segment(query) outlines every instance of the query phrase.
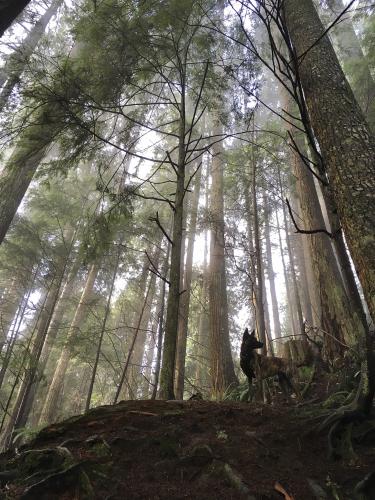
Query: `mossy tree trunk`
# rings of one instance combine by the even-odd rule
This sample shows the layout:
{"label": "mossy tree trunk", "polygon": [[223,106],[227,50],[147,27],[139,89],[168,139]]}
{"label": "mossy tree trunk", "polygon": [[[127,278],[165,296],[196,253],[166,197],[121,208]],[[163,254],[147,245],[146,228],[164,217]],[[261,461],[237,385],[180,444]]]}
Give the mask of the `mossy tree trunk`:
{"label": "mossy tree trunk", "polygon": [[328,37],[323,35],[324,29],[311,0],[284,0],[283,11],[285,22],[296,57],[295,63],[304,93],[311,123],[322,153],[341,222],[355,267],[363,288],[365,296],[372,318],[375,319],[375,212],[373,208],[375,204],[375,140],[341,68],[334,50]]}
{"label": "mossy tree trunk", "polygon": [[194,247],[196,232],[198,209],[201,181],[201,168],[200,166],[195,176],[193,196],[191,202],[189,230],[187,238],[186,260],[183,284],[182,285],[183,293],[181,298],[177,349],[176,364],[176,395],[177,399],[183,399],[184,388],[185,368],[188,328],[189,312],[191,291],[192,273],[193,263]]}
{"label": "mossy tree trunk", "polygon": [[[215,143],[212,152],[211,176],[212,180],[209,213],[210,211],[211,230],[209,276],[209,297],[211,380],[212,392],[213,396],[220,399],[229,386],[238,384],[238,380],[235,374],[231,351],[229,335],[228,308],[225,256],[224,196],[223,190],[224,172],[223,147],[221,143]],[[216,122],[214,126],[214,135],[220,135],[222,131],[220,123]]]}
{"label": "mossy tree trunk", "polygon": [[61,392],[71,356],[72,350],[72,345],[76,336],[80,333],[80,328],[88,309],[90,302],[95,281],[100,268],[99,263],[95,262],[90,267],[82,294],[69,329],[66,340],[61,352],[53,377],[51,384],[49,388],[41,414],[39,422],[40,425],[45,425],[53,421]]}
{"label": "mossy tree trunk", "polygon": [[[338,23],[330,31],[330,35],[338,49],[338,55],[344,70],[353,89],[355,96],[373,131],[375,131],[375,83],[365,56],[353,25],[350,11],[341,17]],[[329,17],[329,23],[332,23],[344,10],[345,6],[342,0],[326,0],[327,7],[331,14]]]}
{"label": "mossy tree trunk", "polygon": [[[373,208],[375,204],[375,140],[341,68],[334,50],[311,0],[284,0],[282,7],[284,20],[294,52],[294,65],[304,93],[310,121],[321,151],[340,220],[357,273],[360,280],[372,319],[375,320],[375,212]],[[362,389],[358,399],[358,407],[367,413],[370,411],[375,391],[375,361],[369,334],[363,334],[363,328],[355,331],[361,349],[366,353],[362,361]]]}

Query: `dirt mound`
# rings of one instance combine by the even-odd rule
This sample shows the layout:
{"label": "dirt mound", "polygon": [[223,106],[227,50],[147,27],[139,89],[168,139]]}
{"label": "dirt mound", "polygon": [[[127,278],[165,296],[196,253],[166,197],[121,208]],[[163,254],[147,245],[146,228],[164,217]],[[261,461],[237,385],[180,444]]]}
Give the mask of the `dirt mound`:
{"label": "dirt mound", "polygon": [[337,490],[337,499],[354,499],[354,486],[371,472],[375,461],[375,448],[357,449],[359,458],[352,464],[330,461],[328,457],[326,436],[310,432],[309,425],[295,408],[243,403],[218,403],[203,401],[126,401],[114,406],[99,407],[88,413],[48,427],[41,431],[35,440],[22,448],[17,455],[9,453],[0,456],[0,476],[3,498],[46,499],[183,499],[237,499],[268,500],[287,499],[302,500],[331,498],[330,492]]}

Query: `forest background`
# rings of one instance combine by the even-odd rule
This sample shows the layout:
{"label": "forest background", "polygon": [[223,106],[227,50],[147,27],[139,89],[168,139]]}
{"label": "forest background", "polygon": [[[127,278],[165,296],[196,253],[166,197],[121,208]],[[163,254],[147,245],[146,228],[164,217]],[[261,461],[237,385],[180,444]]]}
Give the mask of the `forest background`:
{"label": "forest background", "polygon": [[374,71],[374,9],[370,2],[333,0],[313,3],[307,0],[226,2],[167,0],[161,2],[120,0],[83,1],[34,0],[27,7],[1,39],[0,95],[2,160],[0,208],[1,361],[0,378],[2,447],[8,446],[18,436],[94,406],[135,398],[186,398],[199,392],[206,398],[247,397],[239,365],[239,350],[244,326],[253,325],[264,344],[263,355],[281,355],[301,362],[311,356],[322,361],[327,371],[342,373],[347,400],[367,413],[371,407],[375,387],[371,332],[375,310],[374,165],[375,76]]}

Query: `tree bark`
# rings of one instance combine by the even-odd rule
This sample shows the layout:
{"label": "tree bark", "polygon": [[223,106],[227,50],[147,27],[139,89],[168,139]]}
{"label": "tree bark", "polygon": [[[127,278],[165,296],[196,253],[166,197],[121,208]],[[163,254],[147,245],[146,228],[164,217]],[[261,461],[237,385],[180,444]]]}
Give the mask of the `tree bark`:
{"label": "tree bark", "polygon": [[[354,345],[356,332],[363,331],[363,326],[360,318],[354,312],[348,299],[332,248],[331,242],[326,234],[317,233],[309,235],[303,235],[299,236],[306,239],[309,245],[315,277],[319,287],[319,300],[322,317],[321,322],[323,329],[328,332],[340,342],[344,341],[348,345]],[[299,194],[303,223],[304,227],[308,229],[325,229],[325,224],[312,174],[306,167],[298,155],[294,154],[292,160],[292,168],[297,181],[297,187]],[[331,347],[333,357],[338,352],[342,351],[341,345],[337,343]],[[328,344],[332,344],[328,338]]]}
{"label": "tree bark", "polygon": [[292,301],[292,294],[290,288],[289,277],[288,279],[287,269],[282,241],[281,235],[281,231],[277,209],[275,212],[278,237],[281,257],[285,284],[287,299],[287,306],[289,314],[290,324],[291,329],[294,336],[298,335],[297,334],[297,327],[295,323],[294,318],[293,311],[291,307]]}
{"label": "tree bark", "polygon": [[180,310],[178,330],[178,337],[176,359],[176,395],[177,399],[183,399],[184,388],[185,368],[186,352],[188,328],[189,311],[191,290],[192,274],[192,270],[197,219],[201,179],[201,166],[195,176],[193,197],[191,203],[191,212],[186,254],[186,259],[184,279],[182,288],[183,292],[180,303]]}
{"label": "tree bark", "polygon": [[281,338],[281,329],[278,305],[275,282],[275,275],[273,267],[272,256],[271,238],[270,223],[270,212],[268,198],[265,190],[263,194],[264,208],[265,232],[266,251],[267,263],[267,272],[270,285],[270,289],[271,297],[273,318],[274,328],[274,338]]}
{"label": "tree bark", "polygon": [[[292,283],[294,300],[297,314],[297,321],[298,335],[304,335],[304,323],[300,298],[298,288],[296,274],[295,270],[294,257],[291,245],[290,238],[288,223],[286,212],[285,204],[283,201],[282,205],[282,209],[284,225],[285,235],[287,246],[290,267],[290,271],[292,279]],[[280,173],[280,169],[278,169],[279,185],[282,199],[284,198],[283,191],[282,182]]]}
{"label": "tree bark", "polygon": [[40,268],[40,263],[36,267],[32,280],[30,284],[28,292],[26,297],[24,297],[19,307],[19,312],[18,310],[17,316],[13,325],[12,331],[8,340],[7,348],[3,356],[1,369],[0,372],[0,389],[2,387],[7,369],[13,352],[13,349],[16,343],[21,325],[25,316],[30,297],[34,289],[35,282],[39,272]]}
{"label": "tree bark", "polygon": [[[346,13],[340,20],[338,24],[332,28],[329,32],[339,50],[338,55],[348,79],[353,89],[355,96],[373,131],[375,131],[375,83],[359,40],[355,32],[351,18],[350,13]],[[332,23],[344,10],[345,6],[342,0],[326,0],[328,8],[331,12],[328,22]]]}
{"label": "tree bark", "polygon": [[144,313],[146,307],[149,299],[151,288],[152,282],[150,278],[148,284],[146,293],[144,297],[143,304],[133,336],[125,363],[120,380],[119,384],[117,388],[114,400],[114,404],[116,404],[121,393],[122,389],[127,373],[134,350],[139,333]]}
{"label": "tree bark", "polygon": [[[155,296],[156,274],[152,273],[150,275],[150,281],[148,287],[146,289],[147,277],[149,273],[149,261],[146,259],[145,266],[146,275],[140,285],[140,297],[142,301],[138,306],[137,311],[137,322],[142,313],[142,316],[136,341],[131,358],[131,373],[128,379],[133,394],[136,395],[140,387],[143,377],[142,375],[143,371],[142,362],[145,350],[146,341],[149,335],[148,327],[150,322],[153,303]],[[156,245],[151,257],[154,265],[158,270],[161,248],[160,250],[161,238],[160,238]],[[145,299],[146,293],[147,295],[147,300]],[[148,294],[147,289],[149,289]]]}
{"label": "tree bark", "polygon": [[31,0],[3,0],[0,6],[0,38],[4,34],[5,30],[10,27],[13,22],[16,18],[24,9],[28,4]]}
{"label": "tree bark", "polygon": [[[224,206],[223,187],[223,148],[221,143],[216,143],[213,147],[213,154],[211,171],[212,179],[210,207],[211,229],[210,259],[209,272],[209,300],[210,322],[210,345],[211,367],[211,378],[213,395],[217,398],[221,398],[229,386],[238,384],[238,380],[235,374],[231,351],[229,335],[228,310],[226,281],[225,248]],[[216,123],[214,130],[215,135],[221,134],[221,127]]]}
{"label": "tree bark", "polygon": [[119,242],[119,246],[117,250],[117,254],[116,259],[109,290],[104,313],[101,330],[98,342],[94,364],[92,371],[86,400],[85,411],[86,412],[90,409],[91,399],[95,381],[95,379],[100,357],[102,344],[105,332],[106,332],[106,326],[110,311],[111,302],[115,283],[120,261],[122,238]]}
{"label": "tree bark", "polygon": [[185,188],[185,175],[186,147],[185,143],[186,125],[186,112],[185,108],[186,90],[186,61],[185,59],[181,87],[181,98],[179,124],[178,160],[175,166],[176,172],[176,191],[174,205],[171,258],[169,282],[170,282],[167,304],[167,309],[163,351],[162,367],[160,373],[160,388],[159,395],[160,399],[175,399],[174,388],[175,366],[176,353],[178,330],[178,322],[180,298],[181,272],[181,253],[183,237],[183,223]]}
{"label": "tree bark", "polygon": [[31,56],[43,35],[48,24],[51,19],[56,13],[63,0],[54,0],[41,17],[34,25],[21,45],[7,59],[0,78],[0,88],[2,87],[0,94],[0,112],[3,110],[16,84],[19,83],[21,75],[29,61]]}
{"label": "tree bark", "polygon": [[8,435],[11,436],[13,430],[25,427],[35,395],[36,382],[40,357],[57,301],[65,272],[73,241],[73,229],[68,229],[65,240],[67,244],[62,254],[58,248],[58,253],[55,265],[55,272],[49,288],[45,302],[36,326],[36,333],[31,346],[29,363],[24,375],[14,406],[13,413],[7,428]]}
{"label": "tree bark", "polygon": [[16,317],[17,312],[22,304],[22,294],[20,297],[20,284],[16,278],[14,278],[11,283],[9,289],[6,289],[1,299],[0,308],[0,352],[7,341],[8,333]]}
{"label": "tree bark", "polygon": [[95,281],[100,268],[98,262],[91,264],[86,280],[85,286],[83,291],[73,319],[68,332],[66,341],[57,364],[51,384],[49,388],[39,422],[39,425],[45,425],[53,421],[59,398],[64,381],[65,376],[71,356],[71,346],[75,338],[80,331],[80,326],[83,321],[87,311],[87,307],[90,302]]}
{"label": "tree bark", "polygon": [[[155,400],[157,395],[160,372],[163,338],[164,315],[165,305],[166,286],[166,282],[167,281],[163,280],[161,286],[161,305],[158,317],[157,345],[157,349],[155,366],[153,384],[153,388],[151,398],[153,400]],[[168,269],[170,252],[171,248],[171,244],[167,243],[167,250],[162,271],[162,276],[166,278]]]}
{"label": "tree bark", "polygon": [[35,117],[35,125],[30,125],[21,135],[14,150],[1,173],[0,180],[0,244],[2,243],[13,219],[37,169],[40,163],[45,156],[48,148],[57,133],[57,129],[61,129],[62,125],[57,125],[57,116],[55,112],[49,113],[46,109]]}
{"label": "tree bark", "polygon": [[37,403],[33,409],[33,412],[30,418],[30,425],[35,428],[38,425],[40,414],[42,410],[47,390],[46,384],[42,384],[40,383],[49,370],[47,369],[51,353],[54,347],[56,339],[61,332],[62,321],[75,286],[78,271],[81,265],[81,261],[78,257],[72,267],[69,273],[55,308],[51,322],[48,329],[46,341],[44,343],[40,358],[38,369],[40,373],[40,376],[35,384],[35,388]]}
{"label": "tree bark", "polygon": [[[198,328],[196,355],[197,362],[196,367],[196,377],[197,383],[203,390],[203,394],[208,397],[211,392],[209,370],[211,364],[210,360],[209,345],[209,332],[210,328],[209,323],[208,281],[208,231],[204,230],[204,250],[202,271],[201,284],[201,295]],[[209,203],[209,188],[208,184],[209,176],[209,164],[208,161],[205,176],[205,210],[207,214]]]}
{"label": "tree bark", "polygon": [[320,146],[340,218],[357,273],[361,282],[371,316],[375,319],[375,213],[373,209],[375,202],[375,140],[346,80],[328,37],[323,35],[324,29],[311,0],[285,0],[283,7],[285,21],[296,56],[296,66],[305,96],[311,124]]}

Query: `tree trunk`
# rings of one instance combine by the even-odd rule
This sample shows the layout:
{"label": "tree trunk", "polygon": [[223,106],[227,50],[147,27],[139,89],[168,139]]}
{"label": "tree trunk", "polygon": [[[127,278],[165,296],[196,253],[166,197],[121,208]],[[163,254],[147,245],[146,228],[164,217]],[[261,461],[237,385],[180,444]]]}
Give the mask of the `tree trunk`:
{"label": "tree trunk", "polygon": [[293,234],[291,240],[293,250],[295,254],[297,268],[299,271],[298,288],[301,299],[301,303],[304,315],[304,316],[309,326],[313,325],[313,316],[311,304],[310,291],[309,282],[308,284],[305,259],[303,249],[302,239],[299,235]]}
{"label": "tree trunk", "polygon": [[[149,335],[148,326],[150,322],[155,293],[156,279],[156,274],[152,273],[150,275],[149,290],[146,301],[145,296],[147,292],[146,284],[149,271],[149,263],[147,259],[145,268],[147,274],[140,284],[142,291],[140,297],[142,301],[139,305],[137,313],[137,321],[141,313],[143,315],[140,323],[139,330],[133,352],[131,358],[131,375],[129,378],[129,382],[133,394],[136,395],[142,382],[143,377],[142,373],[143,371],[142,362],[145,350],[146,341]],[[156,245],[151,258],[154,265],[158,269],[160,257],[160,251],[161,237]]]}
{"label": "tree trunk", "polygon": [[[330,334],[340,342],[344,341],[347,345],[354,345],[356,332],[363,330],[360,318],[354,314],[345,290],[329,238],[322,233],[309,234],[299,236],[306,239],[309,244],[314,274],[319,287],[319,298],[322,315],[321,322],[324,330]],[[296,177],[304,228],[311,229],[324,229],[325,225],[318,198],[313,177],[298,155],[294,154],[292,160],[293,173]],[[336,341],[332,354],[342,351],[342,347]],[[332,343],[327,339],[328,344]]]}
{"label": "tree trunk", "polygon": [[45,425],[53,421],[58,401],[64,381],[65,376],[71,356],[71,347],[74,339],[80,331],[80,327],[85,317],[92,294],[93,287],[100,268],[98,262],[92,264],[87,275],[85,286],[67,335],[66,341],[63,348],[52,379],[41,415],[39,425]]}
{"label": "tree trunk", "polygon": [[[301,303],[299,295],[296,275],[294,262],[294,258],[291,245],[290,238],[288,223],[286,212],[285,204],[283,201],[282,206],[284,226],[286,240],[291,274],[292,280],[293,293],[297,316],[297,321],[298,335],[304,335],[304,321],[302,313]],[[279,185],[282,199],[284,198],[283,191],[282,182],[280,173],[280,169],[278,169]]]}
{"label": "tree trunk", "polygon": [[[225,248],[224,208],[223,187],[223,148],[221,143],[217,143],[213,146],[211,200],[210,199],[211,231],[210,257],[209,274],[209,299],[210,321],[210,336],[211,376],[213,395],[218,398],[222,397],[225,391],[229,386],[238,384],[238,380],[235,374],[231,351],[229,336],[228,311],[226,281]],[[214,129],[215,136],[221,133],[220,125],[216,125]]]}
{"label": "tree trunk", "polygon": [[279,245],[282,263],[284,278],[285,285],[287,298],[287,306],[289,313],[290,325],[293,335],[296,336],[297,334],[297,325],[295,324],[293,312],[291,305],[292,303],[292,294],[290,288],[289,277],[288,279],[287,269],[282,241],[281,235],[281,231],[277,209],[275,212],[276,219],[276,223],[278,235]]}
{"label": "tree trunk", "polygon": [[51,353],[54,347],[56,339],[61,332],[62,321],[68,306],[68,302],[72,295],[76,281],[78,271],[81,265],[81,261],[78,257],[73,265],[73,266],[68,275],[57,304],[47,333],[47,337],[41,353],[38,369],[40,373],[40,376],[35,384],[35,391],[37,395],[37,403],[36,408],[33,408],[33,413],[30,419],[30,426],[35,427],[38,425],[40,414],[42,410],[47,390],[46,384],[39,384],[49,370],[47,368]]}
{"label": "tree trunk", "polygon": [[274,346],[272,340],[272,332],[270,319],[269,308],[267,293],[266,282],[265,268],[265,264],[266,263],[262,262],[261,270],[262,270],[263,302],[264,315],[266,331],[267,347],[267,352],[269,352],[271,356],[275,356],[274,350]]}
{"label": "tree trunk", "polygon": [[253,236],[253,222],[250,197],[250,184],[246,182],[246,178],[243,179],[244,190],[243,192],[244,196],[246,219],[247,250],[248,256],[248,271],[250,291],[249,297],[250,309],[250,322],[255,325],[256,323],[256,296],[255,292],[256,286],[255,256]]}
{"label": "tree trunk", "polygon": [[2,74],[0,78],[0,88],[2,87],[0,94],[0,112],[2,111],[8,100],[16,84],[19,83],[21,75],[36,47],[43,35],[50,20],[56,13],[63,0],[54,0],[41,17],[34,25],[21,45],[16,51],[7,58],[5,66],[2,70]]}
{"label": "tree trunk", "polygon": [[22,302],[22,295],[20,298],[20,284],[16,278],[14,278],[9,288],[5,290],[4,294],[1,300],[0,309],[0,353],[7,340],[8,334],[13,323],[16,318],[17,312],[21,306]]}
{"label": "tree trunk", "polygon": [[169,261],[169,257],[171,248],[171,244],[167,243],[167,250],[162,271],[162,276],[165,278],[162,282],[161,287],[161,305],[158,317],[157,347],[154,375],[153,384],[153,389],[151,397],[152,400],[155,400],[157,395],[160,372],[162,350],[163,336],[164,313],[165,307],[166,283],[165,279],[166,279],[168,269]]}
{"label": "tree trunk", "polygon": [[56,129],[62,127],[61,123],[57,126],[55,122],[56,114],[54,118],[46,112],[39,112],[35,120],[37,123],[29,127],[22,133],[14,150],[1,173],[0,180],[0,244],[2,243],[12,221],[23,198],[40,163],[44,157],[48,148],[56,134]]}
{"label": "tree trunk", "polygon": [[25,427],[31,407],[34,401],[37,375],[39,367],[39,360],[53,314],[56,305],[73,241],[73,230],[69,229],[65,241],[68,241],[67,250],[67,255],[65,252],[57,256],[57,261],[55,264],[55,273],[49,288],[45,303],[42,310],[36,326],[36,333],[31,347],[29,364],[22,381],[14,407],[12,416],[7,428],[10,437],[13,430]]}
{"label": "tree trunk", "polygon": [[298,71],[307,104],[310,120],[324,159],[341,223],[343,227],[350,251],[361,283],[371,316],[375,319],[375,213],[373,209],[375,202],[375,140],[346,80],[328,37],[323,35],[324,29],[311,0],[285,0],[283,7],[286,26],[298,60]]}
{"label": "tree trunk", "polygon": [[191,287],[194,247],[197,219],[201,179],[201,166],[195,176],[193,197],[191,203],[191,210],[189,230],[186,255],[186,261],[184,279],[182,288],[183,292],[180,303],[180,310],[178,330],[178,336],[176,362],[176,399],[183,399],[184,388],[185,366],[188,326]]}
{"label": "tree trunk", "polygon": [[[203,394],[208,397],[211,392],[209,370],[211,364],[209,350],[209,314],[208,291],[208,231],[204,230],[204,249],[201,284],[201,295],[198,328],[196,355],[196,377],[197,383],[203,390]],[[207,212],[209,201],[209,188],[208,184],[209,176],[209,164],[207,161],[207,165],[205,177],[205,211]]]}
{"label": "tree trunk", "polygon": [[162,365],[160,375],[160,388],[159,395],[160,399],[175,399],[174,388],[175,365],[177,341],[180,297],[181,265],[181,254],[183,235],[183,221],[185,190],[185,171],[186,151],[185,138],[186,128],[185,99],[186,85],[183,77],[181,84],[181,96],[178,152],[178,159],[175,167],[177,179],[176,180],[176,190],[174,206],[171,258],[169,283],[170,282],[167,304],[167,310],[164,340]]}
{"label": "tree trunk", "polygon": [[[365,56],[353,26],[350,13],[346,13],[340,20],[338,24],[331,29],[329,33],[339,50],[338,55],[341,62],[353,89],[355,96],[373,131],[375,131],[375,83],[370,70]],[[344,10],[345,6],[342,0],[326,0],[328,8],[331,12],[329,22],[332,23]]]}
{"label": "tree trunk", "polygon": [[0,38],[4,34],[5,30],[10,27],[12,23],[28,4],[31,0],[3,0],[0,6]]}
{"label": "tree trunk", "polygon": [[117,251],[117,255],[107,299],[104,314],[101,330],[98,343],[94,364],[92,371],[86,400],[85,411],[86,412],[90,409],[91,399],[95,381],[95,379],[100,357],[102,344],[106,328],[107,321],[110,311],[111,302],[116,278],[120,261],[121,251],[122,239],[120,239],[119,244]]}
{"label": "tree trunk", "polygon": [[13,326],[11,334],[8,340],[8,344],[2,360],[2,364],[0,372],[0,389],[2,387],[7,369],[13,352],[13,349],[17,340],[19,331],[22,323],[24,319],[28,303],[31,295],[34,289],[35,282],[40,269],[40,263],[36,267],[26,298],[24,297],[20,305],[18,313]]}
{"label": "tree trunk", "polygon": [[273,318],[274,328],[274,338],[281,338],[281,329],[278,305],[275,282],[275,275],[273,267],[272,257],[271,236],[269,217],[270,214],[268,198],[265,190],[263,195],[264,205],[265,234],[266,249],[267,265],[267,272],[270,285],[270,289],[271,297]]}
{"label": "tree trunk", "polygon": [[132,357],[141,325],[145,309],[147,305],[149,298],[151,289],[152,281],[150,278],[148,284],[146,293],[144,297],[143,304],[133,336],[125,363],[120,380],[119,384],[117,388],[114,400],[114,404],[116,404],[121,393],[122,389]]}

